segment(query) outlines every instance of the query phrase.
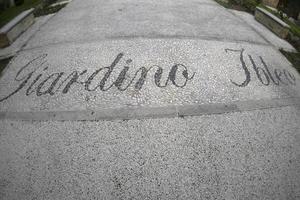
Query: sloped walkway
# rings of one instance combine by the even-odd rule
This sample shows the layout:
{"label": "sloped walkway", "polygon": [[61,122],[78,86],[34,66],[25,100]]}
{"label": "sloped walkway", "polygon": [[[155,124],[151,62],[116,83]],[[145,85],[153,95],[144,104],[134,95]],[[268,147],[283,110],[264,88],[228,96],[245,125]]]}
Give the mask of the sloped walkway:
{"label": "sloped walkway", "polygon": [[128,0],[122,1],[74,0],[41,27],[12,60],[0,78],[0,195],[4,199],[296,199],[300,196],[299,158],[300,108],[300,77],[298,73],[278,50],[263,34],[255,29],[241,18],[210,0],[152,0],[148,1]]}

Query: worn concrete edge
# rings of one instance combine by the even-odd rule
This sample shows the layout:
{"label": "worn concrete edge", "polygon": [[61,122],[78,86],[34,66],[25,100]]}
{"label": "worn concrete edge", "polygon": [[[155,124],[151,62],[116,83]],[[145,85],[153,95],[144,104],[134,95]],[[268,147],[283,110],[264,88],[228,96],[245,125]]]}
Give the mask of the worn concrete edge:
{"label": "worn concrete edge", "polygon": [[13,19],[1,28],[0,31],[2,33],[6,33],[16,26],[19,23],[25,18],[31,14],[33,13],[34,9],[35,8],[31,8],[31,9],[26,10],[21,13],[18,15]]}
{"label": "worn concrete edge", "polygon": [[[26,46],[29,41],[40,29],[44,24],[48,22],[48,20],[54,16],[55,14],[51,14],[44,16],[44,19],[40,21],[42,22],[39,24],[37,20],[41,17],[35,18],[35,22],[31,27],[35,26],[36,25],[38,26],[36,31],[32,32],[23,44],[15,48],[12,48],[12,46],[13,45],[0,49],[0,61],[1,60],[6,59],[14,56]],[[11,50],[6,53],[2,53],[1,51],[3,51],[8,48],[11,48],[13,49]],[[15,43],[21,35],[14,41]],[[25,32],[21,33],[24,34]],[[28,30],[29,29],[25,30],[28,31]]]}
{"label": "worn concrete edge", "polygon": [[280,25],[287,28],[290,28],[290,26],[280,19],[276,17],[276,16],[264,9],[259,7],[256,7],[256,11],[258,11],[269,17],[279,24]]}
{"label": "worn concrete edge", "polygon": [[105,38],[93,39],[81,40],[71,41],[55,42],[44,45],[39,45],[27,47],[26,47],[21,51],[26,51],[40,49],[70,45],[78,45],[95,43],[100,44],[104,42],[111,41],[126,41],[147,40],[185,40],[202,41],[215,42],[219,42],[235,44],[246,45],[255,45],[265,47],[272,47],[275,49],[274,45],[271,44],[264,38],[265,43],[257,42],[252,42],[245,40],[233,40],[226,38],[222,38],[207,36],[195,36],[173,35],[157,35],[153,36],[145,35],[122,35],[124,36],[103,37]]}
{"label": "worn concrete edge", "polygon": [[73,0],[67,0],[63,1],[60,1],[56,3],[51,4],[49,7],[52,8],[57,6],[66,5],[72,1]]}
{"label": "worn concrete edge", "polygon": [[13,50],[5,54],[1,55],[0,56],[0,60],[2,60],[10,58],[16,55],[18,51],[19,50]]}
{"label": "worn concrete edge", "polygon": [[29,112],[0,112],[0,120],[10,120],[33,121],[86,121],[109,120],[124,120],[137,119],[160,118],[169,118],[191,116],[196,116],[237,112],[268,109],[292,106],[300,106],[300,98],[286,98],[284,99],[267,99],[255,100],[239,101],[228,103],[199,104],[183,105],[173,105],[157,107],[132,106],[128,106],[121,108],[95,109],[72,111],[45,111],[37,112],[39,111]]}
{"label": "worn concrete edge", "polygon": [[[229,12],[233,15],[237,17],[241,20],[246,24],[254,31],[266,41],[270,47],[274,47],[272,48],[276,50],[281,50],[281,49],[286,51],[291,52],[297,53],[297,50],[291,45],[292,48],[285,48],[278,46],[274,45],[266,36],[259,31],[252,25],[247,22],[248,21],[244,19],[234,12],[239,10],[234,10],[228,9]],[[272,32],[268,29],[269,31],[277,37],[279,37],[276,34]],[[283,40],[285,39],[279,38]],[[261,45],[263,44],[259,44],[257,45]],[[241,12],[243,11],[239,11],[240,13]],[[249,12],[248,14],[250,15]],[[252,16],[254,17],[253,14]],[[287,40],[286,42],[288,43]]]}

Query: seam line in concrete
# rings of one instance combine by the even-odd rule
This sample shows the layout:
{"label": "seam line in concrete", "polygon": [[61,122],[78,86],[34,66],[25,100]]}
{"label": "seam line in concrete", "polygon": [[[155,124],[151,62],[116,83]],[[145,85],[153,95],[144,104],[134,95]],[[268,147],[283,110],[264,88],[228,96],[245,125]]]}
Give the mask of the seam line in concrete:
{"label": "seam line in concrete", "polygon": [[[68,6],[72,3],[73,3],[72,1],[66,5],[63,9],[68,7],[67,6],[71,7],[70,8],[69,10],[69,8],[64,10],[65,13],[70,12],[75,12],[79,10],[90,8],[95,8],[95,5],[87,5],[79,7],[74,7]],[[198,2],[195,4],[200,5],[205,5],[215,7],[223,7],[216,2],[212,1],[213,2]],[[104,6],[103,7],[107,6],[107,5],[102,5]],[[181,6],[179,3],[178,6]],[[112,6],[114,5],[109,5],[108,6]],[[118,6],[117,8],[119,8]]]}
{"label": "seam line in concrete", "polygon": [[60,46],[69,45],[84,44],[95,43],[99,43],[105,41],[109,41],[128,40],[126,41],[135,40],[159,40],[163,39],[167,40],[169,39],[184,40],[198,40],[216,42],[235,43],[240,44],[255,45],[269,47],[274,48],[274,46],[269,43],[252,42],[245,40],[236,40],[224,39],[215,37],[203,36],[198,37],[192,36],[171,36],[167,35],[153,36],[146,36],[141,35],[137,36],[123,36],[109,37],[97,40],[85,40],[69,41],[46,44],[45,46],[37,46],[29,48],[24,48],[20,51],[18,53],[22,51],[27,51],[39,49],[43,48]]}
{"label": "seam line in concrete", "polygon": [[10,119],[8,120],[35,121],[86,121],[109,120],[125,120],[136,119],[159,118],[169,118],[191,116],[196,116],[237,112],[268,109],[292,106],[300,106],[300,98],[287,98],[285,99],[268,99],[240,101],[228,103],[201,104],[183,105],[173,105],[157,107],[127,107],[114,109],[114,108],[109,109],[74,111],[60,111],[38,112],[0,112],[0,120]]}

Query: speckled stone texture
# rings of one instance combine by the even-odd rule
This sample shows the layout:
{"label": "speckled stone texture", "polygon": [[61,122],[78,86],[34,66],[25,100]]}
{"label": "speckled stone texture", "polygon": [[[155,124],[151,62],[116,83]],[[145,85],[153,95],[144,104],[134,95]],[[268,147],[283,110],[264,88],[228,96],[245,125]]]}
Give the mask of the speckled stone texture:
{"label": "speckled stone texture", "polygon": [[[284,57],[271,47],[251,44],[196,40],[176,39],[134,39],[130,40],[117,40],[79,44],[67,44],[59,46],[40,48],[24,51],[14,58],[0,81],[1,91],[0,98],[2,99],[12,93],[23,83],[23,78],[33,72],[32,76],[21,90],[0,104],[1,111],[44,111],[77,110],[94,110],[135,106],[163,107],[173,105],[206,104],[265,99],[273,99],[295,97],[300,97],[300,77],[297,72]],[[74,71],[82,72],[87,69],[87,72],[80,77],[78,82],[86,81],[96,71],[101,68],[110,66],[120,52],[124,54],[105,83],[107,89],[116,80],[124,67],[128,65],[129,69],[122,84],[122,88],[129,84],[138,69],[142,67],[149,69],[153,66],[157,66],[148,72],[143,86],[139,91],[134,87],[140,76],[140,72],[126,91],[118,90],[115,85],[105,92],[98,88],[94,90],[104,77],[108,70],[102,70],[94,77],[89,86],[92,91],[86,90],[85,85],[75,83],[71,85],[68,93],[62,93],[69,80],[63,82]],[[158,66],[163,69],[161,83],[165,82],[171,69],[177,62],[187,67],[188,78],[195,72],[194,78],[186,82],[185,88],[177,87],[170,81],[166,87],[158,87],[155,83],[155,76]],[[275,84],[269,79],[269,85],[263,85],[267,81],[262,71],[257,71],[261,75],[262,83],[257,76],[249,55],[251,55],[257,66],[265,69],[259,57],[262,57],[274,79],[276,79],[274,70],[281,72],[283,83]],[[56,78],[58,73],[64,73],[53,89],[54,94],[50,96],[49,94],[40,95],[36,92],[39,85],[51,75],[57,74],[42,86],[40,91],[47,91]],[[240,56],[243,49],[243,55],[245,64],[249,70],[250,76],[250,82],[244,87],[239,87],[231,82],[242,84],[246,78],[245,72],[242,67]],[[180,66],[175,80],[177,84],[183,85],[186,79],[182,74],[184,68]],[[290,84],[283,74],[283,69],[295,76],[295,84]],[[42,73],[41,77],[35,84],[34,80]],[[239,50],[238,52],[228,51],[228,49]],[[26,94],[31,85],[30,94]],[[130,59],[131,63],[125,63]],[[43,58],[33,61],[39,57]],[[27,67],[20,72],[25,66]]]}
{"label": "speckled stone texture", "polygon": [[25,48],[32,48],[49,44],[58,44],[62,42],[69,42],[74,43],[85,42],[83,43],[111,39],[128,39],[137,37],[160,38],[170,37],[177,38],[201,38],[214,40],[247,41],[263,44],[267,43],[263,38],[244,22],[211,0],[194,0],[187,3],[186,0],[171,0],[163,1],[159,0],[143,1],[130,0],[122,1],[117,0],[107,1],[97,1],[99,0],[87,1],[75,0],[60,12],[41,29],[36,35],[34,39],[29,42]]}
{"label": "speckled stone texture", "polygon": [[137,199],[298,199],[300,195],[299,171],[300,167],[299,156],[299,123],[299,111],[293,107],[280,108],[260,111],[182,118],[117,121],[79,122],[21,122],[4,120],[0,122],[0,162],[0,174],[1,195],[2,199]]}
{"label": "speckled stone texture", "polygon": [[[258,32],[242,19],[210,0],[153,0],[149,1],[127,0],[123,1],[115,0],[74,0],[45,23],[11,61],[0,77],[0,200],[114,199],[273,199],[300,199],[300,76],[287,60]],[[138,70],[145,75],[140,74],[129,84]]]}

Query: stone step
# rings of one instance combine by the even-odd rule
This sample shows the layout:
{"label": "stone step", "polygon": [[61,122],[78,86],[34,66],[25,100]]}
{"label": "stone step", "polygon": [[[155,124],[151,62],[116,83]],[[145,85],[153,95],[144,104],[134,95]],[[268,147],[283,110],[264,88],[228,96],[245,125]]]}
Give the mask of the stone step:
{"label": "stone step", "polygon": [[281,38],[286,38],[288,35],[288,31],[289,33],[290,26],[277,17],[275,16],[271,13],[259,7],[256,7],[255,14],[255,19],[264,25],[273,32]]}
{"label": "stone step", "polygon": [[20,14],[17,16],[3,27],[0,30],[0,48],[2,48],[10,45],[14,41],[17,39],[20,34],[21,34],[31,26],[34,22],[35,21],[33,13],[34,9],[32,7],[31,9],[24,11]]}

